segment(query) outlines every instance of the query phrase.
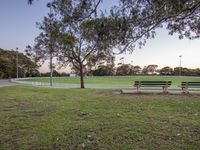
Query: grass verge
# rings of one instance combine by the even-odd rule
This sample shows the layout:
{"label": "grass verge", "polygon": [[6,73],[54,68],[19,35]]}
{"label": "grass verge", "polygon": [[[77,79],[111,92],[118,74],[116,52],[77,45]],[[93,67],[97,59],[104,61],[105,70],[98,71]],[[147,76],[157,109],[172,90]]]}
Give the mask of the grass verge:
{"label": "grass verge", "polygon": [[200,145],[200,96],[193,96],[153,95],[114,95],[111,90],[74,89],[55,89],[28,87],[6,87],[0,89],[0,149],[77,149],[198,149]]}

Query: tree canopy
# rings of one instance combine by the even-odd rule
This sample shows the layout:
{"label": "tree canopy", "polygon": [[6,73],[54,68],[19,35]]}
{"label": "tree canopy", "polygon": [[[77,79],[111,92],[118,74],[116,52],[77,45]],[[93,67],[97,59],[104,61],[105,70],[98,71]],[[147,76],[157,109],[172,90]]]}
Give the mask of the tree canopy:
{"label": "tree canopy", "polygon": [[139,1],[131,0],[120,0],[121,5],[118,7],[113,9],[118,13],[114,13],[115,16],[116,14],[121,17],[124,17],[130,24],[134,24],[135,20],[137,20],[137,22],[142,22],[139,20],[143,20],[142,23],[142,27],[144,27],[146,32],[153,31],[157,28],[160,27],[165,27],[169,30],[169,34],[179,33],[179,37],[181,40],[184,36],[185,37],[190,39],[199,38],[200,32],[200,1],[198,0],[178,0],[174,1],[170,0],[137,0]]}
{"label": "tree canopy", "polygon": [[[16,76],[16,65],[17,67],[16,60],[16,51],[12,51],[0,49],[0,78],[15,78]],[[25,55],[23,53],[19,53],[18,56],[18,60],[19,77],[31,77],[38,76],[39,74],[38,69],[38,65],[33,61]]]}

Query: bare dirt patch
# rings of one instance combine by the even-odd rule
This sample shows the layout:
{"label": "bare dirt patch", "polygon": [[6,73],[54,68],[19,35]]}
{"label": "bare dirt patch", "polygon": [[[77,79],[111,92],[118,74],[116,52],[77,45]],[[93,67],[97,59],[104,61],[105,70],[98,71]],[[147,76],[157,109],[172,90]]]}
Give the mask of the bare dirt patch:
{"label": "bare dirt patch", "polygon": [[172,92],[164,93],[160,91],[143,91],[139,92],[132,90],[128,90],[124,92],[122,92],[122,90],[112,90],[107,91],[98,91],[92,92],[92,95],[100,96],[103,95],[101,96],[119,95],[123,96],[128,95],[135,95],[137,96],[142,95],[140,96],[144,95],[145,97],[145,95],[149,96],[147,95],[152,96],[172,96],[170,95],[175,96],[182,96],[186,97],[185,96],[189,97],[194,96],[200,96],[200,93],[188,93],[176,92]]}
{"label": "bare dirt patch", "polygon": [[89,113],[78,110],[77,110],[74,112],[76,120],[86,120],[88,118],[89,114]]}

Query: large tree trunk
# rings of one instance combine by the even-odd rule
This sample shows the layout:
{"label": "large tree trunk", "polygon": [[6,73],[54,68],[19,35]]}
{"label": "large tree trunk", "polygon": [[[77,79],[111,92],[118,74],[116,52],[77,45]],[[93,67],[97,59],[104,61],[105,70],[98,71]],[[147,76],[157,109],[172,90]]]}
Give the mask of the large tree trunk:
{"label": "large tree trunk", "polygon": [[81,83],[80,88],[85,88],[84,83],[84,79],[83,66],[81,62],[80,65],[80,85]]}

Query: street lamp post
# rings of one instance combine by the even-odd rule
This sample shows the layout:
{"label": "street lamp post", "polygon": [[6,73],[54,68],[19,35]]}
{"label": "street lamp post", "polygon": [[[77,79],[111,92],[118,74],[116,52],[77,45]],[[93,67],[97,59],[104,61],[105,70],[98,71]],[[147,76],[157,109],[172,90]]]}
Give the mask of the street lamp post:
{"label": "street lamp post", "polygon": [[17,79],[19,76],[18,63],[18,48],[16,48],[16,69],[17,71],[16,74]]}
{"label": "street lamp post", "polygon": [[52,58],[52,53],[50,53],[50,86],[53,86],[53,79],[52,81],[53,73],[53,65],[52,61],[53,57]]}
{"label": "street lamp post", "polygon": [[182,66],[181,67],[182,59],[182,55],[179,55],[179,76],[181,76]]}

